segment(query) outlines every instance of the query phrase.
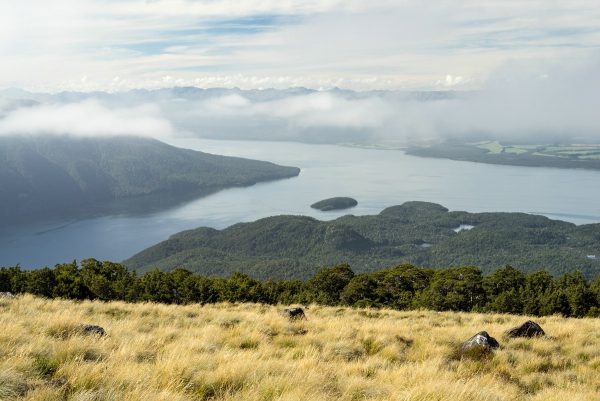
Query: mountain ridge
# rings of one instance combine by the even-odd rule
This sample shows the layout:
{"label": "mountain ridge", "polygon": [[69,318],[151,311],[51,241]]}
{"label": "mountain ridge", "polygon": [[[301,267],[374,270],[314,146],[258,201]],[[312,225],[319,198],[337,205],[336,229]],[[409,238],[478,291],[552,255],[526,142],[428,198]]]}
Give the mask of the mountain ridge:
{"label": "mountain ridge", "polygon": [[300,170],[295,167],[278,166],[272,163],[240,158],[221,156],[185,149],[177,148],[154,139],[126,136],[99,138],[79,138],[68,136],[0,136],[0,202],[3,206],[0,217],[6,221],[35,218],[49,214],[62,214],[93,207],[99,210],[113,203],[110,207],[118,211],[123,208],[117,201],[140,199],[139,206],[130,201],[129,209],[135,209],[153,198],[166,204],[211,193],[224,188],[253,185],[258,182],[297,176]]}

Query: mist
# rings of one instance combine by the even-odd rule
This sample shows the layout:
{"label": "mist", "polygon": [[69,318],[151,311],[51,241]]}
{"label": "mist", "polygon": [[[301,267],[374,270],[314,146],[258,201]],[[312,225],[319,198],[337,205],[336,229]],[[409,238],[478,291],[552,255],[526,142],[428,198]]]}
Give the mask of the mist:
{"label": "mist", "polygon": [[93,99],[78,102],[62,104],[49,104],[27,103],[23,106],[18,106],[24,103],[11,104],[5,101],[5,109],[9,110],[0,121],[0,135],[71,135],[79,137],[86,137],[127,135],[153,137],[158,139],[169,137],[173,132],[171,123],[160,115],[160,110],[155,104],[148,104],[138,105],[126,108],[110,108]]}
{"label": "mist", "polygon": [[592,142],[600,140],[600,123],[596,110],[600,100],[600,57],[557,61],[542,60],[510,62],[497,69],[480,89],[472,91],[425,92],[383,91],[358,92],[338,89],[321,91],[299,88],[284,90],[256,90],[180,88],[132,91],[112,94],[103,92],[83,93],[65,92],[52,95],[10,91],[0,94],[0,135],[48,135],[101,136],[134,135],[167,140],[176,136],[192,136],[221,139],[284,140],[318,143],[357,142],[361,143],[384,142],[406,144],[458,139],[490,139],[524,142]]}

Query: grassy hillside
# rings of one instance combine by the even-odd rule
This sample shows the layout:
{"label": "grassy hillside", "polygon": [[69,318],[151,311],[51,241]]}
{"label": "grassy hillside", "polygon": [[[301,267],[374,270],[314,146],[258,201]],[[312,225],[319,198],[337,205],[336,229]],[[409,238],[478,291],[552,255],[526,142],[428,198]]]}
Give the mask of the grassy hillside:
{"label": "grassy hillside", "polygon": [[[531,339],[504,339],[502,333],[527,318],[507,315],[426,312],[422,311],[358,310],[345,308],[309,307],[306,321],[290,322],[278,313],[283,308],[251,304],[232,304],[173,306],[146,304],[52,301],[25,296],[13,300],[0,298],[0,399],[37,401],[80,400],[159,401],[210,400],[343,400],[387,400],[520,401],[597,400],[600,362],[600,319],[567,319],[555,316],[537,319],[549,337]],[[489,359],[475,360],[455,358],[457,344],[484,329],[500,341],[501,347]],[[82,335],[78,327],[85,322],[101,325],[107,331],[107,336]]]}
{"label": "grassy hillside", "polygon": [[[298,168],[278,166],[272,163],[215,155],[173,147],[155,140],[130,137],[102,138],[84,138],[42,136],[38,137],[0,137],[0,217],[3,221],[52,215],[58,213],[72,213],[77,210],[94,207],[100,210],[110,207],[120,210],[126,206],[134,211],[148,204],[152,196],[160,197],[161,202],[171,202],[216,191],[227,187],[251,185],[257,182],[296,176],[299,172]],[[113,201],[135,198],[135,202],[119,204]],[[136,201],[141,197],[147,197],[142,201]]]}
{"label": "grassy hillside", "polygon": [[[480,266],[485,274],[507,264],[529,271],[545,268],[557,275],[580,269],[588,279],[596,277],[600,271],[600,224],[577,226],[570,223],[522,213],[481,213],[451,212],[439,205],[421,202],[408,202],[402,205],[388,208],[376,216],[345,216],[332,221],[320,221],[309,217],[295,216],[276,216],[249,223],[238,224],[221,231],[205,228],[182,232],[134,256],[125,262],[128,267],[143,271],[156,266],[167,270],[182,267],[208,275],[227,275],[237,271],[261,278],[307,278],[314,274],[319,266],[349,263],[356,272],[369,272],[404,262],[431,267],[445,267],[471,265]],[[598,255],[595,259],[587,255]]]}

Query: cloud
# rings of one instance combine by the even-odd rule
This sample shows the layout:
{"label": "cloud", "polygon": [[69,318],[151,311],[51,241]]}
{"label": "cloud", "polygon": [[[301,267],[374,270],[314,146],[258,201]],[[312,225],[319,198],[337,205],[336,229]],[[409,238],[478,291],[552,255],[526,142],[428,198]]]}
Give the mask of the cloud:
{"label": "cloud", "polygon": [[[409,142],[478,137],[523,141],[600,141],[600,121],[597,117],[597,106],[600,102],[600,53],[594,57],[564,60],[542,59],[507,63],[496,69],[480,90],[469,92],[455,92],[437,99],[435,93],[423,93],[427,100],[400,92],[371,92],[363,93],[336,91],[290,94],[283,92],[274,99],[252,99],[252,93],[233,93],[187,103],[185,108],[165,106],[165,114],[181,129],[201,135],[219,138],[288,139],[328,142],[353,141],[380,141]],[[461,78],[449,76],[447,82],[454,85]]]}
{"label": "cloud", "polygon": [[493,71],[508,60],[534,57],[565,58],[593,51],[600,46],[600,4],[592,0],[562,2],[503,0],[438,0],[431,2],[411,0],[244,0],[54,0],[50,9],[43,0],[31,0],[19,2],[0,2],[0,87],[16,86],[45,91],[76,90],[122,91],[134,88],[157,88],[175,85],[218,86],[250,88],[305,86],[313,88],[345,87],[359,90],[412,88],[429,89],[449,87],[460,89],[479,88]]}
{"label": "cloud", "polygon": [[287,96],[276,100],[253,102],[249,99],[239,94],[233,94],[210,99],[191,106],[195,115],[199,118],[206,115],[216,119],[223,118],[276,119],[286,121],[288,125],[294,125],[300,127],[369,128],[376,128],[390,111],[388,105],[382,99],[375,97],[350,100],[328,92],[316,92],[304,95]]}
{"label": "cloud", "polygon": [[525,61],[508,63],[494,71],[493,76],[479,92],[462,100],[446,105],[436,117],[439,128],[449,132],[466,134],[477,133],[514,140],[529,140],[536,138],[554,139],[571,141],[584,140],[600,140],[600,121],[597,117],[597,106],[600,102],[600,53],[591,58],[564,60],[557,62],[550,60]]}
{"label": "cloud", "polygon": [[[517,141],[560,141],[573,142],[600,141],[600,121],[597,117],[597,106],[600,102],[600,53],[592,57],[571,58],[558,61],[551,59],[513,60],[495,69],[477,92],[422,92],[418,93],[387,91],[356,92],[343,90],[315,91],[303,89],[253,91],[217,89],[205,90],[186,88],[118,93],[68,93],[51,96],[31,94],[33,101],[0,102],[0,134],[30,134],[117,135],[128,134],[149,136],[165,140],[177,135],[187,135],[226,139],[288,140],[331,143],[342,142],[392,142],[396,143],[423,142],[455,138],[490,138]],[[457,84],[462,78],[449,74],[445,81],[449,86]],[[26,93],[12,91],[12,99],[26,97]]]}
{"label": "cloud", "polygon": [[96,100],[88,100],[82,102],[63,104],[45,104],[29,107],[21,107],[8,113],[4,118],[0,119],[0,135],[69,135],[86,137],[101,136],[132,135],[159,138],[166,138],[173,134],[173,129],[171,123],[162,117],[159,109],[156,105],[147,104],[126,108],[109,109]]}

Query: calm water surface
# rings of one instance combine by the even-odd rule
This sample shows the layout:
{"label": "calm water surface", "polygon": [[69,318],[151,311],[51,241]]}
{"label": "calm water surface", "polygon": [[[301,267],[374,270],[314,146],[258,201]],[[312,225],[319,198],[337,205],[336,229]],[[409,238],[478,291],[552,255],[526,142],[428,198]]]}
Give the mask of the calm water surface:
{"label": "calm water surface", "polygon": [[[299,177],[242,188],[228,189],[168,210],[137,216],[112,216],[76,221],[56,221],[24,226],[0,228],[0,266],[19,264],[25,267],[36,267],[89,257],[119,261],[180,231],[201,226],[223,228],[236,223],[279,214],[302,214],[328,220],[349,213],[357,215],[376,214],[386,207],[412,200],[437,202],[451,209],[475,212],[492,211],[515,211],[540,214],[578,224],[600,222],[600,171],[502,166],[413,157],[396,150],[377,150],[283,142],[222,141],[198,139],[181,139],[171,142],[175,145],[219,154],[245,157],[300,167],[302,171]],[[331,196],[351,196],[358,200],[359,206],[345,211],[322,212],[311,209],[308,205]]]}

